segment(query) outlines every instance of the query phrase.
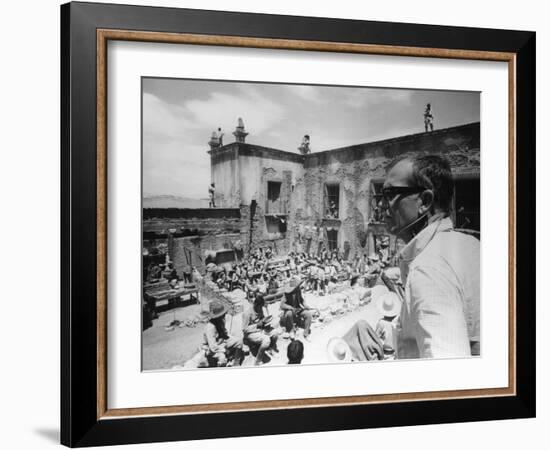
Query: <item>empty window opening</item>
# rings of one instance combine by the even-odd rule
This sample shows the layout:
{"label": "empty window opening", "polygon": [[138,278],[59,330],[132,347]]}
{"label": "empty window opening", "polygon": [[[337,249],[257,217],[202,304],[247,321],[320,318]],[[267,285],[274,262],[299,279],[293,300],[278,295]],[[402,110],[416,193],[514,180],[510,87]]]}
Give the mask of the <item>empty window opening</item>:
{"label": "empty window opening", "polygon": [[282,183],[280,182],[269,181],[267,184],[267,196],[266,213],[271,214],[282,213],[281,206],[281,187]]}

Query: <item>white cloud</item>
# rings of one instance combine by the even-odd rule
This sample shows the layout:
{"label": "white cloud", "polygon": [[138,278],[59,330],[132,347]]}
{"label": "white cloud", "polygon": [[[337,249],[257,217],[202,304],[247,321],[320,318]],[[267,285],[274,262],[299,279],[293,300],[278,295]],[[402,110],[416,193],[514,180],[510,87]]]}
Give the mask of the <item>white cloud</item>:
{"label": "white cloud", "polygon": [[307,101],[312,101],[318,103],[325,101],[325,97],[320,90],[323,88],[313,86],[303,85],[291,85],[286,87],[290,93],[295,95]]}
{"label": "white cloud", "polygon": [[189,119],[188,111],[183,107],[166,103],[153,94],[147,93],[143,93],[143,130],[147,134],[164,137],[171,137],[184,136],[188,128],[192,126],[192,122]]}
{"label": "white cloud", "polygon": [[148,138],[143,141],[143,190],[153,195],[167,194],[178,195],[193,198],[201,198],[206,196],[206,187],[210,179],[210,156],[205,152],[209,149],[205,141],[204,146],[194,145],[189,142],[174,140],[160,141]]}
{"label": "white cloud", "polygon": [[284,117],[284,108],[279,104],[262,95],[256,90],[250,89],[239,95],[235,95],[218,92],[212,92],[207,100],[190,100],[185,103],[185,107],[193,117],[195,128],[201,128],[207,130],[214,130],[220,125],[226,133],[233,131],[239,117],[243,118],[246,129],[255,134],[259,134],[268,130]]}
{"label": "white cloud", "polygon": [[396,89],[365,89],[357,88],[342,91],[343,102],[347,105],[353,108],[361,108],[367,106],[371,107],[386,103],[400,103],[404,105],[410,104],[414,91],[410,90]]}
{"label": "white cloud", "polygon": [[144,92],[143,103],[143,177],[144,190],[153,194],[174,194],[197,198],[204,197],[204,189],[202,185],[210,181],[210,163],[207,144],[212,130],[220,126],[226,134],[224,143],[233,141],[231,134],[240,116],[244,119],[246,128],[253,134],[259,134],[270,131],[273,126],[284,117],[285,109],[279,104],[264,96],[255,89],[248,89],[238,96],[214,91],[204,100],[189,100],[180,105],[175,105],[162,100],[154,95]]}

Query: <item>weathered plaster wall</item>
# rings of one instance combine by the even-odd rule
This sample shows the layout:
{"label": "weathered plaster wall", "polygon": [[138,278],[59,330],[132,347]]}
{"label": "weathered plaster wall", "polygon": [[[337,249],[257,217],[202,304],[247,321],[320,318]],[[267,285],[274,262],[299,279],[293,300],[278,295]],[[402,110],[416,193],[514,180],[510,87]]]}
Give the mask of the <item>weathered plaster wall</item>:
{"label": "weathered plaster wall", "polygon": [[211,157],[211,181],[205,179],[205,192],[208,193],[208,187],[211,182],[215,183],[215,193],[216,207],[233,208],[238,208],[241,202],[240,186],[241,184],[240,177],[238,151],[238,145],[235,143],[210,151]]}
{"label": "weathered plaster wall", "polygon": [[[287,224],[291,216],[295,214],[296,206],[301,200],[294,200],[294,186],[297,179],[303,178],[303,167],[304,157],[298,154],[245,143],[234,143],[211,151],[213,181],[216,183],[216,194],[220,206],[247,207],[249,214],[252,201],[256,202],[252,223],[249,219],[249,229],[252,233],[251,248],[271,246],[277,253],[282,254],[287,253],[293,236],[290,232],[274,233],[268,233],[266,220],[267,186],[268,181],[281,182],[281,218],[271,220],[284,220]],[[238,180],[231,176],[240,173]]]}
{"label": "weathered plaster wall", "polygon": [[[258,206],[256,213],[258,217],[257,227],[253,236],[260,246],[271,246],[277,254],[283,255],[289,252],[291,243],[294,237],[292,230],[289,224],[293,223],[296,211],[300,200],[296,198],[295,181],[303,176],[303,164],[292,161],[287,161],[275,159],[262,159],[248,156],[242,158],[242,166],[247,168],[244,173],[252,172],[258,175],[254,196],[257,200]],[[267,186],[270,181],[281,182],[280,201],[280,207],[279,212],[283,215],[267,217]],[[268,233],[267,220],[279,221],[283,233]],[[246,180],[242,180],[245,185]]]}
{"label": "weathered plaster wall", "polygon": [[[449,159],[454,175],[472,174],[479,174],[480,166],[479,122],[428,133],[424,133],[377,142],[364,144],[307,155],[305,159],[304,187],[299,187],[305,194],[305,204],[303,214],[298,216],[296,226],[323,223],[324,187],[326,183],[340,183],[340,227],[338,242],[339,247],[343,247],[346,240],[351,244],[352,254],[372,251],[372,233],[381,233],[381,226],[369,224],[372,212],[370,207],[372,191],[371,184],[384,178],[387,165],[396,158],[422,154],[439,154]],[[370,241],[364,239],[365,235],[371,235]]]}
{"label": "weathered plaster wall", "polygon": [[301,176],[303,172],[303,159],[296,160],[288,158],[276,157],[279,155],[273,153],[247,152],[241,151],[239,158],[240,171],[243,175],[240,180],[241,203],[249,205],[253,198],[260,203],[263,209],[265,208],[267,181],[275,181],[284,182],[284,177],[283,172],[286,171],[290,174],[290,184],[286,185],[283,182],[283,189],[287,189],[287,192],[281,192],[282,195],[288,197],[290,193],[292,180]]}
{"label": "weathered plaster wall", "polygon": [[303,172],[303,165],[304,157],[297,154],[251,144],[235,142],[210,151],[212,180],[216,186],[216,192],[217,206],[226,207],[237,207],[241,204],[249,205],[254,198],[258,202],[260,197],[264,195],[265,186],[261,183],[265,178],[264,167],[267,171],[272,168],[275,173],[274,178],[282,178],[282,170],[288,170],[294,173]]}
{"label": "weathered plaster wall", "polygon": [[[323,229],[327,227],[334,227],[339,229],[338,236],[338,247],[343,248],[347,241],[351,248],[356,248],[359,244],[361,233],[365,232],[368,219],[370,184],[372,179],[370,162],[366,160],[347,161],[338,154],[329,154],[323,160],[323,164],[307,166],[304,178],[304,192],[305,201],[297,218],[297,224],[307,226],[322,225]],[[327,220],[324,208],[325,202],[325,184],[339,184],[339,215],[338,220]],[[317,236],[317,247],[320,239],[328,244],[326,231]]]}

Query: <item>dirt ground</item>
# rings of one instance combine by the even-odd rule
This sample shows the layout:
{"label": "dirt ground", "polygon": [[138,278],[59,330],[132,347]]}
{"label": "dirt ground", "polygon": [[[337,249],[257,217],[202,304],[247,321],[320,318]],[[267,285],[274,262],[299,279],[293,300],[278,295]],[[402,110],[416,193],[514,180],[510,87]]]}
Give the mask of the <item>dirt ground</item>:
{"label": "dirt ground", "polygon": [[176,365],[181,365],[199,351],[202,341],[204,324],[199,323],[194,327],[177,327],[172,331],[166,331],[165,326],[169,324],[174,320],[179,320],[185,323],[185,320],[192,319],[201,313],[201,305],[197,305],[180,306],[170,310],[160,313],[158,319],[153,320],[153,326],[142,332],[142,370],[157,370],[168,369]]}
{"label": "dirt ground", "polygon": [[[183,322],[200,316],[201,310],[201,305],[191,305],[182,307],[178,307],[160,314],[159,318],[154,320],[152,327],[144,331],[142,336],[143,358],[142,370],[155,370],[178,369],[199,351],[203,338],[204,323],[199,323],[192,327],[177,327],[171,331],[166,331],[164,327],[175,319]],[[340,314],[334,315],[329,323],[314,321],[312,327],[311,338],[309,342],[303,339],[303,330],[299,330],[296,337],[304,343],[304,357],[303,364],[316,364],[327,362],[326,347],[329,339],[336,336],[341,337],[356,321],[361,319],[365,320],[374,327],[381,316],[376,307],[376,299],[372,299],[370,303]],[[226,325],[230,334],[242,338],[242,313],[233,316],[226,315]],[[283,365],[287,363],[286,348],[291,340],[279,338],[279,353],[275,355],[268,365]],[[268,307],[269,314],[279,318],[279,304],[273,304]],[[254,357],[250,354],[242,364],[248,366],[254,364]],[[309,296],[311,306],[315,306],[315,296]]]}

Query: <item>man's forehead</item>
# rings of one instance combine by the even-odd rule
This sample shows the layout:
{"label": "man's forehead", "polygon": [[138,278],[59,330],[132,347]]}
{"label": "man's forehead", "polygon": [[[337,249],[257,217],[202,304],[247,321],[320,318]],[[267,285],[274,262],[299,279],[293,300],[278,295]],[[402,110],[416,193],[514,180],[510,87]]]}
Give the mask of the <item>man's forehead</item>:
{"label": "man's forehead", "polygon": [[396,163],[389,171],[386,176],[384,187],[395,186],[409,186],[412,178],[413,170],[413,161],[405,159]]}

